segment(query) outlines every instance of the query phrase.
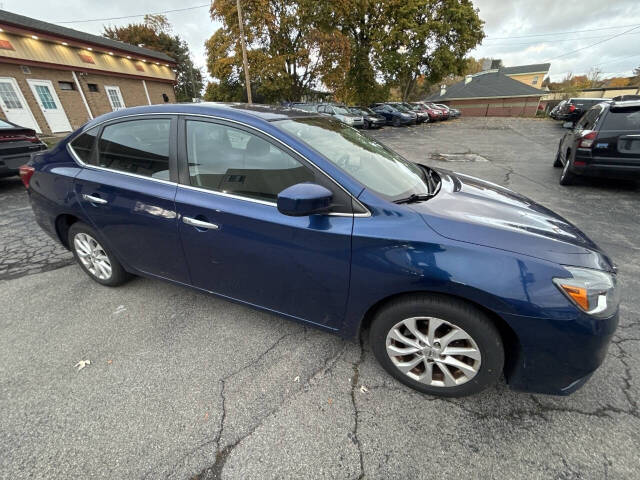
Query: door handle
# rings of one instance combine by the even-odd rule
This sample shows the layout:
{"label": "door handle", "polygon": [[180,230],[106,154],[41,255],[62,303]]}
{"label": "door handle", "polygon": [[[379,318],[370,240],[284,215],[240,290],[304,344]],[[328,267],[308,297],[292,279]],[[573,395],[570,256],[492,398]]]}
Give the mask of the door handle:
{"label": "door handle", "polygon": [[219,230],[219,225],[211,223],[200,220],[194,218],[183,216],[183,221],[185,224],[193,226],[197,228],[204,229]]}
{"label": "door handle", "polygon": [[82,197],[86,200],[92,203],[97,204],[103,205],[108,203],[107,200],[101,198],[96,196],[94,196],[87,194],[83,194]]}

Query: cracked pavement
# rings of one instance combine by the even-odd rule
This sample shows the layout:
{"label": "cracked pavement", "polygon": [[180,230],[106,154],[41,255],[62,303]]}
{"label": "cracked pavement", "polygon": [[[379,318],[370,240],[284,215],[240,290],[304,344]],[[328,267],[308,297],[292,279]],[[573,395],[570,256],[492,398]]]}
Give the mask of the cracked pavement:
{"label": "cracked pavement", "polygon": [[[147,479],[384,478],[636,479],[640,477],[640,382],[640,257],[639,186],[617,182],[591,181],[572,188],[558,186],[559,171],[551,166],[562,130],[555,122],[530,119],[466,119],[409,128],[389,128],[373,133],[411,159],[474,175],[507,186],[529,196],[569,218],[606,249],[619,266],[622,292],[621,323],[604,364],[582,390],[566,398],[511,392],[503,382],[477,396],[463,399],[441,399],[416,393],[393,380],[378,366],[366,342],[359,345],[302,325],[174,285],[138,278],[113,290],[89,281],[77,266],[67,266],[69,255],[36,227],[19,180],[0,179],[0,204],[4,219],[0,225],[0,452],[0,478],[143,478]],[[489,162],[451,162],[432,160],[431,153],[467,153],[481,154]],[[92,364],[78,372],[73,365],[88,358]]]}

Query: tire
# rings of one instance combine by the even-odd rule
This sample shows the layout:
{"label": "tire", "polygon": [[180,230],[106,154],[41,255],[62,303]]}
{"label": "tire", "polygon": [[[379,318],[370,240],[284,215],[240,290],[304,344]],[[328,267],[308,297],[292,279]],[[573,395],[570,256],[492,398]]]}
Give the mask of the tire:
{"label": "tire", "polygon": [[[463,301],[440,295],[412,295],[389,302],[377,312],[372,322],[369,339],[372,350],[377,360],[390,375],[411,388],[426,394],[445,397],[462,397],[478,393],[497,382],[502,373],[504,365],[504,349],[501,337],[495,325],[485,313]],[[457,355],[445,354],[453,348],[466,348],[468,353]],[[413,331],[422,335],[421,344],[416,343],[417,336],[412,334],[406,324],[413,325]],[[430,340],[429,329],[432,321],[434,330]],[[445,342],[453,336],[447,345],[440,345],[438,340]],[[399,342],[395,338],[403,338],[410,343]],[[454,365],[464,364],[463,370]],[[414,346],[425,347],[420,350]],[[428,369],[431,364],[431,375]],[[447,369],[450,375],[444,374]]]}
{"label": "tire", "polygon": [[371,128],[371,126],[368,120],[365,119],[364,122],[363,128],[367,130]]}
{"label": "tire", "polygon": [[553,164],[553,167],[557,168],[561,168],[563,165],[560,159],[560,151],[558,150],[555,160]]}
{"label": "tire", "polygon": [[68,235],[68,244],[73,254],[76,261],[89,277],[96,282],[106,286],[117,286],[122,284],[131,278],[131,274],[125,271],[114,255],[97,240],[99,237],[91,227],[81,222],[76,222],[70,227]]}
{"label": "tire", "polygon": [[577,175],[570,171],[570,155],[567,154],[561,175],[559,181],[560,185],[567,186],[574,185],[577,179]]}
{"label": "tire", "polygon": [[400,122],[399,118],[395,117],[393,119],[393,125],[394,127],[398,127],[400,126]]}

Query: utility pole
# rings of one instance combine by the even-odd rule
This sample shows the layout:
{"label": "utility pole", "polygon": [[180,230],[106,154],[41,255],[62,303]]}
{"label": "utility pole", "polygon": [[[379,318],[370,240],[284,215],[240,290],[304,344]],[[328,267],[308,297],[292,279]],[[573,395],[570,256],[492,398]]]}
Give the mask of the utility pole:
{"label": "utility pole", "polygon": [[252,105],[252,98],[250,81],[248,61],[247,58],[245,38],[244,31],[240,0],[236,0],[239,23],[239,27],[243,57],[243,63],[244,69],[248,103]]}

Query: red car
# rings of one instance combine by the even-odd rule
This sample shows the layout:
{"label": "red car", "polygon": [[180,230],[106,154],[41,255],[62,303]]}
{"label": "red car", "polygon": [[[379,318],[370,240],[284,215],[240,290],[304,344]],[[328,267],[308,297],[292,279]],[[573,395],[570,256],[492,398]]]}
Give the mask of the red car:
{"label": "red car", "polygon": [[423,102],[412,102],[412,104],[418,106],[422,112],[427,112],[429,116],[429,121],[431,122],[441,120],[443,120],[443,115],[441,109],[433,108],[429,106]]}

